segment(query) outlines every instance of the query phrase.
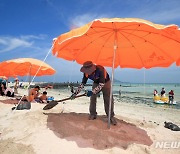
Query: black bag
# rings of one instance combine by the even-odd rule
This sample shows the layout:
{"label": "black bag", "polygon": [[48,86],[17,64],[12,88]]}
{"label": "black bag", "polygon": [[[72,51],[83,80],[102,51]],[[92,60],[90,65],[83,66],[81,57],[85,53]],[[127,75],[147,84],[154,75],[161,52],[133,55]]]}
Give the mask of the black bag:
{"label": "black bag", "polygon": [[29,109],[27,110],[31,109],[31,103],[27,101],[21,101],[19,105],[17,106],[16,110],[18,110]]}

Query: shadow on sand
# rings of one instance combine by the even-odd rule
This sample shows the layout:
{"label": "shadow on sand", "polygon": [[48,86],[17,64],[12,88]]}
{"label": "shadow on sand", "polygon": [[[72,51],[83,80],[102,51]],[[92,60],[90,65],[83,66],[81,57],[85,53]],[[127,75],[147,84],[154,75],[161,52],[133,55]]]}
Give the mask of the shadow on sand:
{"label": "shadow on sand", "polygon": [[5,100],[1,100],[0,102],[6,104],[18,104],[19,100],[13,99],[7,99]]}
{"label": "shadow on sand", "polygon": [[132,124],[126,122],[122,120],[117,119],[118,124],[115,126],[111,125],[110,129],[107,128],[107,118],[104,116],[98,116],[96,120],[88,120],[88,114],[82,113],[76,113],[70,112],[72,113],[43,113],[48,116],[47,121],[47,127],[51,130],[59,137],[63,139],[65,139],[69,141],[75,141],[79,147],[85,148],[89,147],[90,148],[94,148],[100,150],[106,149],[114,147],[120,147],[124,149],[127,149],[128,145],[135,143],[140,144],[146,145],[150,146],[152,144],[152,140],[150,138],[147,134],[145,130],[139,128]]}

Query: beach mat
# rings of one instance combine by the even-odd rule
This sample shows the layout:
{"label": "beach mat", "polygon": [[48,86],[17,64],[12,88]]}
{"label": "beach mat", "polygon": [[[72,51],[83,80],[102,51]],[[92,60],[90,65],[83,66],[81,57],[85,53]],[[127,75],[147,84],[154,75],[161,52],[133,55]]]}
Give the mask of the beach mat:
{"label": "beach mat", "polygon": [[[51,109],[55,106],[60,102],[67,101],[65,100],[69,100],[72,98],[70,97],[67,98],[59,100],[52,101],[50,102],[45,106],[44,106],[43,110],[47,110]],[[86,96],[86,93],[79,95],[74,98],[76,98],[84,96]]]}

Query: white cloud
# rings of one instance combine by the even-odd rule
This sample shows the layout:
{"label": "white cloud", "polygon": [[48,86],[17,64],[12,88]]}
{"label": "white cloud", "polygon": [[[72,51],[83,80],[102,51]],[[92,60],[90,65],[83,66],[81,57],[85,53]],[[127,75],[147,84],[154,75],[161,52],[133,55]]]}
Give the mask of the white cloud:
{"label": "white cloud", "polygon": [[84,25],[96,19],[97,19],[101,18],[105,16],[108,17],[108,15],[100,14],[102,15],[94,14],[85,14],[81,15],[78,15],[74,17],[69,20],[70,22],[70,27],[71,29],[79,27]]}
{"label": "white cloud", "polygon": [[37,49],[41,50],[42,49],[34,45],[35,41],[33,40],[43,40],[48,36],[41,34],[36,36],[34,35],[22,35],[18,37],[6,36],[0,36],[0,53],[12,51],[18,48],[30,48]]}
{"label": "white cloud", "polygon": [[24,35],[20,36],[21,39],[26,40],[35,39],[42,40],[46,38],[46,35],[42,34],[41,34],[37,36],[33,35]]}
{"label": "white cloud", "polygon": [[20,38],[10,37],[0,37],[0,45],[1,45],[0,49],[0,53],[7,52],[15,49],[19,47],[28,47],[32,46],[33,43],[31,42],[26,41]]}
{"label": "white cloud", "polygon": [[0,44],[5,45],[8,43],[4,40],[0,38]]}

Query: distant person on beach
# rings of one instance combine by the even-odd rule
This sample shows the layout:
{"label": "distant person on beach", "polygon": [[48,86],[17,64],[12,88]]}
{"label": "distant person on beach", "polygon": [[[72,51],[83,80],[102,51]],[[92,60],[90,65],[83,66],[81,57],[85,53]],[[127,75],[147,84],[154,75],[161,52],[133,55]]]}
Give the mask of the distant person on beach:
{"label": "distant person on beach", "polygon": [[119,93],[119,97],[121,97],[121,84],[120,86]]}
{"label": "distant person on beach", "polygon": [[71,90],[71,93],[74,93],[74,86],[72,85],[70,86]]}
{"label": "distant person on beach", "polygon": [[6,95],[4,93],[6,89],[5,90],[4,84],[0,83],[0,92],[1,96]]}
{"label": "distant person on beach", "polygon": [[158,96],[158,92],[155,88],[154,91],[154,96]]}
{"label": "distant person on beach", "polygon": [[[97,118],[96,106],[97,98],[99,92],[102,91],[104,100],[104,106],[107,117],[109,113],[109,102],[110,96],[111,82],[109,76],[109,75],[103,66],[93,64],[91,61],[88,61],[84,63],[80,70],[83,74],[83,77],[82,82],[79,86],[77,90],[71,95],[71,99],[74,99],[79,92],[83,89],[85,84],[86,84],[88,79],[95,81],[93,82],[92,91],[87,91],[87,96],[90,97],[90,102],[89,111],[90,113],[89,120],[93,120]],[[112,124],[114,125],[118,124],[117,123],[114,117],[114,101],[112,96],[111,104],[112,102],[111,114],[110,119]]]}
{"label": "distant person on beach", "polygon": [[71,93],[74,93],[74,88],[73,84],[69,84],[71,85],[68,85],[68,89],[70,89]]}
{"label": "distant person on beach", "polygon": [[7,80],[3,77],[4,78],[0,78],[0,93],[3,97],[5,91],[7,87]]}
{"label": "distant person on beach", "polygon": [[38,86],[35,87],[29,90],[29,92],[28,96],[25,95],[21,98],[17,107],[13,107],[12,110],[16,110],[14,109],[18,110],[22,110],[27,109],[27,110],[31,109],[31,104],[32,102],[36,102],[37,97],[38,99],[40,87]]}
{"label": "distant person on beach", "polygon": [[169,104],[172,103],[173,103],[174,99],[174,91],[172,90],[170,91],[169,92]]}
{"label": "distant person on beach", "polygon": [[14,90],[13,89],[8,87],[8,89],[7,87],[4,93],[6,96],[10,97],[14,97]]}
{"label": "distant person on beach", "polygon": [[29,92],[28,98],[30,102],[35,101],[36,98],[37,100],[40,93],[39,91],[40,89],[40,87],[39,86],[35,86],[37,87],[32,88]]}
{"label": "distant person on beach", "polygon": [[161,93],[161,97],[163,97],[164,96],[165,98],[165,88],[162,88]]}
{"label": "distant person on beach", "polygon": [[36,98],[37,100],[40,93],[40,91],[39,93],[40,88],[39,86],[35,86],[35,87],[30,89],[29,92],[28,96],[24,95],[20,101],[17,107],[13,107],[12,110],[16,110],[14,109],[19,110],[20,110],[29,109],[27,110],[31,109],[31,104],[32,102],[36,103]]}
{"label": "distant person on beach", "polygon": [[161,93],[161,101],[168,103],[168,97],[166,97],[165,93],[166,95],[165,88],[162,88]]}
{"label": "distant person on beach", "polygon": [[39,92],[40,88],[41,87],[37,86],[31,89],[30,90],[28,96],[24,96],[22,99],[22,101],[35,102],[37,101],[34,99],[38,99],[38,97],[40,93]]}
{"label": "distant person on beach", "polygon": [[45,90],[39,98],[39,102],[42,103],[47,103],[48,97],[47,96],[47,92]]}
{"label": "distant person on beach", "polygon": [[18,94],[19,81],[19,79],[17,78],[15,79],[14,92],[16,94]]}
{"label": "distant person on beach", "polygon": [[159,101],[160,99],[159,94],[158,96],[158,92],[155,88],[154,90],[154,95],[153,93],[154,97],[154,99],[153,97],[154,101]]}

